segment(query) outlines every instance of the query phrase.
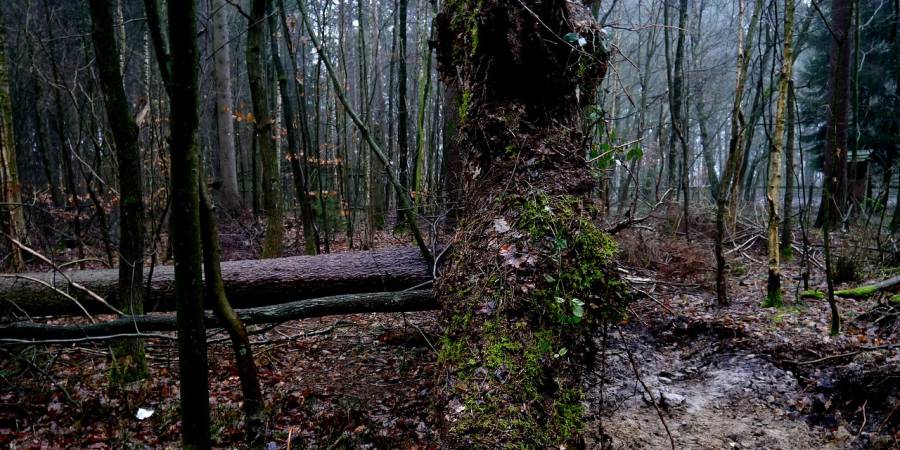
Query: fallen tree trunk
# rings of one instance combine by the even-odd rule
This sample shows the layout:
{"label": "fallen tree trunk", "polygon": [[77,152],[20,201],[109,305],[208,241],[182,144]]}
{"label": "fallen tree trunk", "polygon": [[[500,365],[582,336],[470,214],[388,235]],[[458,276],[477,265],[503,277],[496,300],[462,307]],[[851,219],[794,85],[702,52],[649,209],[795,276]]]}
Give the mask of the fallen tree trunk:
{"label": "fallen tree trunk", "polygon": [[836,291],[834,294],[840,297],[855,299],[866,299],[878,292],[884,290],[900,285],[900,275],[892,278],[868,285],[865,285],[854,288]]}
{"label": "fallen tree trunk", "polygon": [[[248,308],[272,305],[306,299],[353,293],[403,290],[430,280],[429,268],[417,248],[394,248],[371,251],[342,253],[314,256],[302,256],[262,260],[232,261],[222,263],[222,274],[227,296],[235,308]],[[21,315],[44,316],[83,314],[82,310],[66,294],[76,299],[91,313],[110,313],[111,311],[82,290],[73,288],[69,281],[58,273],[28,273],[0,276],[0,316]],[[173,311],[175,303],[174,266],[156,267],[145,300],[145,312]],[[118,270],[88,270],[65,273],[70,279],[114,304],[117,293]]]}
{"label": "fallen tree trunk", "polygon": [[[412,290],[414,291],[352,294],[304,300],[276,305],[236,310],[237,314],[246,325],[281,323],[287,321],[335,315],[380,312],[403,312],[432,310],[438,307],[430,290]],[[99,323],[72,325],[56,325],[31,322],[18,322],[0,326],[0,340],[14,343],[47,340],[74,339],[82,340],[103,339],[111,335],[163,332],[176,331],[176,318],[174,314],[158,314],[126,317]],[[206,328],[222,327],[221,323],[212,312],[206,312]]]}

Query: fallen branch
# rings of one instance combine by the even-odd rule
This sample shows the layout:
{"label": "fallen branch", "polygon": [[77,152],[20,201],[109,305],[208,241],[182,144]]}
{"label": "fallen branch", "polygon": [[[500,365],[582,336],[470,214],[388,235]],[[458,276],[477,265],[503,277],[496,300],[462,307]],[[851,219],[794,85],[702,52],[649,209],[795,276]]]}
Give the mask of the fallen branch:
{"label": "fallen branch", "polygon": [[636,218],[632,216],[632,212],[630,208],[626,213],[625,219],[606,228],[606,232],[611,235],[614,235],[623,230],[631,227],[634,225],[639,224],[651,218],[653,213],[665,202],[671,189],[670,189],[665,192],[660,200],[656,204],[652,206],[647,214],[641,217]]}
{"label": "fallen branch", "polygon": [[[437,309],[438,305],[429,289],[415,291],[353,294],[303,300],[277,305],[235,310],[237,314],[246,325],[277,323],[303,319],[334,315],[385,312],[399,312],[420,311]],[[57,343],[61,340],[70,340],[79,342],[108,339],[110,335],[136,335],[172,331],[176,331],[176,317],[172,314],[156,315],[128,316],[105,322],[76,325],[55,325],[30,322],[18,322],[6,325],[0,325],[0,342],[17,344],[36,343],[52,340]],[[223,326],[211,312],[206,312],[206,328],[215,328]]]}
{"label": "fallen branch", "polygon": [[900,344],[889,344],[885,345],[872,347],[863,347],[855,351],[833,355],[809,361],[786,361],[786,362],[797,365],[808,365],[822,363],[830,360],[850,357],[867,352],[886,350],[891,350],[896,348],[900,348]]}
{"label": "fallen branch", "polygon": [[878,292],[882,290],[890,288],[900,284],[900,275],[886,280],[869,285],[860,286],[855,288],[847,289],[834,292],[835,296],[860,300],[869,298]]}

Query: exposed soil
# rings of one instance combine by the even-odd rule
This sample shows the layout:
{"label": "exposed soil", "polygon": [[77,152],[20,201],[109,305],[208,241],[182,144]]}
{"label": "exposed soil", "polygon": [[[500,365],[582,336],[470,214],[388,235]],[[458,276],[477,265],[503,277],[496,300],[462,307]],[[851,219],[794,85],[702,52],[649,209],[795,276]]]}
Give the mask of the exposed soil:
{"label": "exposed soil", "polygon": [[[707,272],[685,269],[668,271],[628,269],[636,287],[653,298],[640,298],[631,305],[628,322],[612,327],[595,339],[600,353],[587,380],[590,420],[586,435],[588,448],[661,449],[671,445],[658,414],[663,416],[677,448],[797,449],[900,448],[900,413],[897,409],[900,359],[898,323],[885,319],[885,307],[871,314],[884,299],[839,301],[846,323],[841,337],[828,337],[828,305],[823,299],[796,303],[786,294],[786,308],[760,308],[765,277],[759,251],[748,247],[742,274],[732,274],[732,305],[722,308],[713,306],[715,297],[706,284]],[[438,425],[434,416],[435,342],[440,334],[434,312],[409,314],[370,314],[294,322],[258,330],[254,337],[262,385],[270,416],[269,448],[435,448]],[[122,390],[108,389],[107,345],[54,345],[37,349],[0,350],[0,448],[178,448],[179,437],[176,343],[169,339],[149,339],[152,377]],[[210,348],[212,411],[216,445],[234,449],[241,437],[240,389],[227,340],[220,333]],[[794,293],[796,266],[786,266],[786,290]],[[139,407],[154,411],[148,419],[136,419]]]}
{"label": "exposed soil", "polygon": [[[715,294],[704,287],[704,265],[674,264],[679,270],[631,271],[637,287],[647,295],[632,305],[629,323],[613,328],[597,339],[598,348],[605,349],[606,358],[599,358],[589,383],[594,428],[600,432],[588,436],[593,448],[670,448],[672,444],[659,416],[664,418],[676,448],[799,449],[900,448],[900,368],[900,325],[896,323],[897,309],[887,307],[884,295],[863,301],[838,299],[844,321],[843,334],[833,338],[829,336],[830,311],[826,300],[795,300],[800,278],[796,261],[785,265],[786,305],[781,308],[763,308],[759,305],[765,294],[764,246],[749,246],[738,263],[743,274],[731,276],[731,306],[715,307]],[[684,243],[651,243],[649,247],[670,245],[684,250]],[[812,279],[809,287],[823,289],[824,279]],[[674,256],[691,259],[691,251]]]}

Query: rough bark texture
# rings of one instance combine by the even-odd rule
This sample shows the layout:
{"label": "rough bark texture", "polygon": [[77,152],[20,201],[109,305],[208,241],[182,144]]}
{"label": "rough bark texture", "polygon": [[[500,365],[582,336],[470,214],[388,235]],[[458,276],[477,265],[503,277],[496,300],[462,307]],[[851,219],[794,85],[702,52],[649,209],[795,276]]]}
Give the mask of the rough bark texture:
{"label": "rough bark texture", "polygon": [[[739,183],[738,170],[738,164],[741,158],[741,136],[743,132],[743,118],[742,105],[744,89],[747,79],[747,70],[750,60],[750,53],[759,21],[762,4],[762,0],[755,0],[749,28],[745,41],[743,28],[744,10],[744,3],[740,1],[739,25],[737,33],[737,44],[738,50],[736,68],[736,87],[730,122],[731,129],[727,159],[717,194],[716,205],[716,231],[714,247],[714,251],[716,258],[716,282],[717,304],[723,306],[728,304],[727,284],[725,278],[726,261],[723,248],[725,231],[726,208],[728,208],[728,198],[732,191],[733,186]],[[732,196],[732,203],[737,201],[736,196]]]}
{"label": "rough bark texture", "polygon": [[792,80],[788,80],[788,96],[787,100],[785,125],[786,129],[785,153],[785,192],[783,205],[780,242],[782,257],[786,260],[790,260],[793,254],[792,223],[792,214],[795,184],[794,183],[794,147],[796,125],[795,118],[795,104],[794,89]]}
{"label": "rough bark texture", "polygon": [[[429,280],[428,265],[415,247],[372,251],[248,261],[233,261],[221,263],[226,294],[235,308],[269,305],[304,299],[340,294],[396,290],[408,288]],[[11,315],[24,311],[31,315],[48,315],[81,314],[81,310],[71,300],[34,280],[50,284],[76,298],[91,312],[110,312],[106,308],[80,291],[70,288],[67,281],[57,273],[26,273],[15,276],[0,277],[0,315]],[[175,306],[174,266],[155,267],[145,303],[147,311],[173,311]],[[71,279],[110,301],[116,301],[118,274],[116,270],[90,270],[67,273]]]}
{"label": "rough bark texture", "polygon": [[[96,60],[103,93],[105,110],[115,143],[116,159],[119,171],[120,218],[119,225],[120,230],[118,287],[115,306],[127,314],[136,315],[143,314],[143,303],[144,215],[142,161],[138,141],[139,130],[132,116],[123,83],[121,54],[116,39],[116,30],[111,10],[113,6],[109,0],[91,0],[92,32]],[[148,372],[142,342],[134,339],[123,342],[114,349],[114,361],[113,378],[126,382],[144,378]],[[117,10],[121,12],[120,2]]]}
{"label": "rough bark texture", "polygon": [[180,403],[182,430],[182,447],[186,449],[210,449],[210,422],[208,392],[208,366],[204,320],[204,296],[202,278],[202,251],[200,221],[200,152],[198,135],[199,121],[199,51],[197,41],[197,6],[195,0],[180,0],[168,3],[170,42],[175,43],[172,48],[172,82],[170,124],[171,128],[171,194],[172,202],[171,241],[176,264],[174,269],[177,311]]}
{"label": "rough bark texture", "polygon": [[778,97],[775,118],[774,132],[770,155],[769,176],[766,195],[768,215],[768,251],[769,261],[766,304],[772,306],[782,306],[782,301],[780,261],[779,230],[780,216],[778,198],[782,175],[783,139],[785,132],[785,122],[786,110],[790,105],[788,101],[790,82],[793,72],[793,47],[794,4],[792,0],[785,0],[784,41],[782,64],[778,86]]}
{"label": "rough bark texture", "polygon": [[[832,36],[829,52],[829,70],[827,84],[829,104],[826,110],[827,117],[824,156],[824,168],[825,184],[815,224],[820,227],[826,219],[833,225],[839,223],[844,212],[847,200],[848,173],[847,168],[847,152],[849,140],[849,120],[850,86],[852,36],[851,32],[852,0],[831,0],[831,28]],[[829,206],[831,211],[825,211]]]}
{"label": "rough bark texture", "polygon": [[240,379],[243,397],[242,407],[244,414],[245,441],[250,448],[262,448],[264,438],[265,406],[259,383],[258,372],[246,327],[230,304],[225,293],[221,272],[221,254],[219,240],[219,231],[215,213],[201,177],[199,185],[201,205],[200,215],[203,252],[203,264],[205,280],[206,303],[213,305],[213,311],[230,337],[235,358],[235,365]]}
{"label": "rough bark texture", "polygon": [[[423,311],[436,309],[438,305],[430,291],[423,290],[399,292],[351,294],[306,300],[276,305],[234,310],[235,315],[246,325],[270,324],[310,318],[347,314]],[[110,321],[80,325],[53,325],[31,322],[18,322],[0,326],[0,339],[38,340],[100,338],[116,334],[147,333],[175,331],[177,327],[175,317],[169,313],[120,318]],[[221,328],[227,326],[214,312],[206,312],[205,317],[206,328]]]}
{"label": "rough bark texture", "polygon": [[254,131],[262,169],[263,206],[266,214],[266,230],[262,253],[262,258],[272,258],[281,255],[283,236],[283,202],[281,186],[281,178],[278,172],[278,157],[273,126],[273,117],[270,106],[270,98],[264,74],[264,47],[268,28],[266,19],[269,8],[269,0],[253,0],[247,40],[246,57],[253,111],[255,116]]}
{"label": "rough bark texture", "polygon": [[[302,229],[304,240],[305,254],[314,255],[318,253],[319,245],[315,230],[316,225],[315,216],[309,195],[309,188],[307,168],[303,159],[307,153],[302,151],[297,134],[299,119],[294,109],[296,94],[296,83],[288,83],[289,78],[296,78],[294,63],[286,64],[281,60],[279,53],[277,34],[274,30],[278,29],[275,13],[269,15],[268,23],[271,30],[269,42],[273,63],[277,76],[282,109],[282,117],[287,139],[287,153],[293,177],[293,182],[298,203],[300,204]],[[289,30],[286,23],[283,23],[283,33],[289,37]],[[289,45],[288,52],[293,52],[293,48]],[[290,38],[285,41],[291,43]]]}
{"label": "rough bark texture", "polygon": [[398,94],[397,99],[398,105],[397,128],[398,152],[398,161],[399,183],[406,192],[398,191],[398,205],[403,203],[403,197],[408,195],[410,188],[408,169],[409,152],[408,147],[408,112],[407,89],[407,12],[408,0],[399,0],[398,19],[398,76]]}
{"label": "rough bark texture", "polygon": [[238,184],[235,145],[234,141],[233,108],[231,73],[231,61],[229,41],[228,13],[230,9],[223,0],[214,0],[213,5],[213,45],[215,53],[214,64],[214,73],[216,84],[216,98],[217,108],[216,123],[218,135],[219,173],[221,182],[220,193],[222,204],[228,210],[233,212],[240,209],[242,203]]}
{"label": "rough bark texture", "polygon": [[590,194],[595,184],[585,162],[580,120],[582,108],[594,100],[595,90],[605,75],[607,60],[603,35],[586,6],[566,1],[448,0],[436,20],[439,70],[445,82],[455,84],[460,94],[459,147],[468,162],[462,178],[461,215],[452,257],[437,286],[445,329],[441,343],[437,406],[441,404],[444,448],[555,448],[578,445],[584,421],[582,370],[592,354],[590,336],[593,326],[617,314],[621,300],[618,281],[607,273],[615,254],[615,242],[595,226]]}
{"label": "rough bark texture", "polygon": [[[5,27],[0,26],[0,230],[10,238],[21,240],[25,233],[25,222],[23,212],[17,164],[13,128],[8,66],[6,54],[6,38]],[[10,240],[9,243],[11,268],[15,271],[20,271],[24,269],[24,261],[21,249]],[[0,25],[4,24],[3,6],[0,6]]]}

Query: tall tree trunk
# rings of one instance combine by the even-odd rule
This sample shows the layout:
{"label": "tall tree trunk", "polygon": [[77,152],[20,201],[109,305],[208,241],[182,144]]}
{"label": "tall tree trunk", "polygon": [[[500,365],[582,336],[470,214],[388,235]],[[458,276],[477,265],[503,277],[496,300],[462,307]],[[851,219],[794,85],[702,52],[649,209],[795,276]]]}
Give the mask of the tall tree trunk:
{"label": "tall tree trunk", "polygon": [[832,33],[829,54],[829,68],[827,85],[829,106],[826,110],[826,134],[824,156],[824,181],[828,186],[823,192],[818,215],[815,222],[816,226],[822,226],[826,215],[825,204],[831,202],[828,218],[833,226],[839,222],[846,208],[848,179],[847,166],[847,154],[849,139],[848,120],[849,116],[852,34],[851,36],[852,0],[832,0],[830,29]]}
{"label": "tall tree trunk", "polygon": [[672,78],[672,89],[670,110],[672,118],[673,139],[670,145],[674,144],[676,138],[681,148],[681,183],[683,199],[683,221],[686,238],[690,241],[690,223],[689,212],[690,194],[689,189],[690,153],[687,141],[687,132],[688,124],[686,110],[686,105],[684,101],[685,89],[684,77],[685,43],[687,28],[687,18],[688,0],[680,0],[679,5],[678,34]]}
{"label": "tall tree trunk", "polygon": [[[369,62],[366,54],[367,50],[366,34],[368,33],[366,16],[363,0],[358,0],[356,5],[357,9],[358,28],[357,32],[358,38],[358,63],[359,87],[358,87],[362,119],[367,126],[371,126],[371,113],[369,79]],[[374,245],[375,218],[373,202],[373,174],[371,160],[371,152],[362,138],[359,142],[359,156],[363,182],[362,205],[365,216],[365,226],[363,237],[362,249],[366,250],[371,249]]]}
{"label": "tall tree trunk", "polygon": [[796,136],[795,101],[793,81],[788,79],[788,91],[786,117],[785,128],[786,126],[785,159],[785,191],[782,215],[781,234],[780,241],[781,251],[783,259],[788,260],[792,257],[793,253],[792,222],[795,181],[794,147]]}
{"label": "tall tree trunk", "polygon": [[[67,191],[66,200],[66,206],[71,207],[73,214],[71,224],[71,230],[74,235],[71,240],[76,248],[79,261],[84,261],[85,253],[82,231],[81,216],[81,203],[78,190],[78,185],[72,156],[74,151],[69,144],[66,134],[66,125],[67,119],[62,99],[62,90],[66,83],[61,77],[59,65],[56,54],[54,40],[49,40],[46,52],[50,60],[51,74],[53,83],[57,85],[53,87],[53,99],[55,110],[55,129],[58,141],[57,145],[63,168],[64,179]],[[51,9],[47,0],[43,0],[46,27],[53,29],[51,18]],[[83,270],[84,264],[79,262],[79,267]]]}
{"label": "tall tree trunk", "polygon": [[223,207],[232,214],[240,210],[242,203],[238,185],[234,130],[231,66],[230,42],[228,22],[228,12],[230,8],[226,6],[225,0],[214,0],[212,5],[213,11],[213,44],[214,58],[213,71],[215,79],[217,112],[216,117],[218,144],[220,187],[219,191]]}
{"label": "tall tree trunk", "polygon": [[398,17],[398,38],[397,101],[398,108],[397,125],[398,161],[399,182],[405,192],[397,192],[397,203],[399,209],[401,202],[401,197],[409,196],[410,187],[408,170],[409,170],[408,110],[407,91],[407,12],[408,0],[399,0]]}
{"label": "tall tree trunk", "polygon": [[[726,263],[724,252],[725,215],[728,204],[728,197],[732,187],[737,181],[738,163],[741,158],[741,142],[743,123],[742,103],[753,41],[759,24],[762,0],[755,0],[746,40],[743,33],[744,4],[743,0],[739,0],[739,24],[737,34],[737,45],[738,49],[737,60],[736,86],[730,121],[731,130],[728,153],[724,171],[719,188],[716,204],[716,231],[714,249],[716,260],[716,282],[717,302],[721,307],[728,304],[727,284],[725,278]],[[732,203],[737,200],[732,198]]]}
{"label": "tall tree trunk", "polygon": [[[425,120],[427,111],[428,99],[431,88],[432,56],[432,48],[426,41],[423,50],[423,55],[424,63],[421,69],[420,89],[417,112],[416,141],[416,153],[414,157],[414,174],[412,186],[420,194],[427,190],[424,178],[425,164],[426,157],[425,152],[426,139],[425,132]],[[423,204],[425,199],[420,199],[418,203]]]}
{"label": "tall tree trunk", "polygon": [[[50,151],[50,146],[45,128],[45,121],[41,112],[41,108],[37,107],[33,111],[34,116],[33,121],[35,129],[35,144],[38,148],[38,152],[40,156],[45,178],[48,185],[53,203],[54,207],[61,208],[65,206],[65,200],[59,184],[59,166],[57,157],[58,153]],[[38,105],[42,104],[43,98],[41,85],[38,80],[34,79],[32,81],[35,101]]]}
{"label": "tall tree trunk", "polygon": [[782,302],[780,260],[780,251],[778,229],[780,218],[778,208],[778,196],[781,185],[782,172],[781,168],[786,109],[792,104],[788,101],[790,84],[793,72],[793,64],[792,52],[794,17],[794,0],[785,0],[785,13],[783,33],[783,40],[784,44],[781,70],[778,85],[778,97],[774,122],[774,133],[771,146],[768,183],[766,196],[768,212],[768,251],[769,261],[767,289],[767,304],[773,306],[781,306]]}
{"label": "tall tree trunk", "polygon": [[[315,218],[308,192],[308,181],[305,164],[303,163],[297,134],[298,130],[298,118],[294,108],[294,101],[297,97],[294,92],[295,84],[288,82],[288,74],[294,75],[294,68],[287,69],[279,54],[279,49],[277,35],[278,24],[276,20],[276,13],[269,14],[268,23],[271,31],[269,39],[273,62],[277,75],[279,91],[281,96],[282,118],[287,137],[287,153],[293,177],[294,188],[301,211],[301,218],[305,253],[309,255],[317,254],[318,244],[315,232]],[[288,51],[293,51],[289,46]],[[278,9],[282,9],[280,3]],[[288,29],[283,30],[286,34]]]}
{"label": "tall tree trunk", "polygon": [[208,381],[208,366],[204,317],[204,294],[202,278],[202,245],[200,223],[200,151],[198,139],[199,119],[199,51],[196,39],[197,31],[196,0],[168,1],[168,14],[170,41],[174,43],[171,55],[172,78],[170,123],[171,129],[171,183],[172,209],[171,238],[176,264],[175,268],[177,308],[182,446],[188,449],[210,449],[210,427]]}
{"label": "tall tree trunk", "polygon": [[705,110],[706,106],[703,99],[702,89],[696,94],[697,100],[696,106],[697,114],[697,119],[700,136],[700,141],[702,154],[706,168],[707,175],[710,186],[710,192],[713,202],[718,197],[719,179],[716,169],[716,158],[713,146],[713,136],[710,135],[709,126],[710,115]]}
{"label": "tall tree trunk", "polygon": [[199,189],[200,199],[200,219],[203,250],[203,266],[205,278],[205,293],[207,303],[213,306],[213,311],[228,333],[235,356],[236,367],[241,383],[243,398],[242,406],[245,416],[245,438],[251,448],[262,448],[266,434],[263,425],[265,421],[264,403],[258,378],[258,372],[246,327],[243,322],[231,306],[225,293],[225,288],[222,276],[218,226],[214,209],[200,177]]}
{"label": "tall tree trunk", "polygon": [[[116,31],[111,10],[114,5],[110,0],[91,0],[92,34],[98,71],[103,93],[105,109],[114,140],[118,170],[120,203],[119,282],[118,286],[117,307],[128,315],[143,315],[143,298],[144,216],[142,160],[138,143],[139,129],[132,116],[124,88],[119,47],[116,41]],[[148,376],[142,340],[133,339],[124,341],[114,350],[114,378],[127,383]]]}
{"label": "tall tree trunk", "polygon": [[[893,44],[895,97],[900,99],[900,0],[894,0],[893,5],[893,33],[894,37]],[[896,233],[900,228],[900,201],[897,201],[889,227],[890,233]],[[895,154],[900,154],[900,122],[894,132],[894,150]],[[895,109],[894,113],[895,117],[900,117],[900,106],[895,102]],[[885,208],[887,205],[888,197],[886,193],[885,198]],[[887,191],[889,187],[890,174],[886,178],[888,181]],[[900,196],[900,189],[898,189],[898,196]]]}
{"label": "tall tree trunk", "polygon": [[15,139],[13,131],[12,104],[10,93],[9,68],[6,52],[6,37],[3,7],[0,4],[0,225],[9,242],[12,270],[18,272],[24,270],[24,261],[21,249],[12,240],[23,241],[25,236],[25,224],[16,154]]}
{"label": "tall tree trunk", "polygon": [[[317,225],[316,214],[309,196],[311,188],[311,177],[308,159],[312,151],[312,139],[309,127],[309,116],[307,106],[305,63],[305,58],[301,58],[299,68],[300,74],[297,73],[298,67],[297,54],[304,55],[306,47],[301,39],[298,43],[296,49],[293,44],[283,0],[279,0],[278,6],[281,11],[282,32],[288,48],[288,52],[291,63],[291,68],[288,72],[295,82],[293,91],[297,101],[298,109],[298,117],[302,141],[302,147],[298,156],[298,161],[300,172],[303,177],[303,194],[306,198],[306,212],[301,202],[301,214],[310,216],[305,220],[309,221],[316,255],[321,251],[319,229]],[[306,233],[304,229],[304,239],[308,239]],[[296,170],[293,164],[291,170]]]}
{"label": "tall tree trunk", "polygon": [[441,166],[444,195],[443,199],[447,215],[447,226],[453,228],[456,224],[460,215],[459,206],[461,199],[462,176],[464,168],[463,153],[459,147],[457,133],[459,125],[460,112],[459,110],[460,94],[454,83],[447,83],[443,92],[442,101],[443,119],[442,142],[443,157]]}
{"label": "tall tree trunk", "polygon": [[[439,72],[461,92],[459,148],[467,157],[459,233],[468,237],[459,241],[437,288],[443,307],[444,335],[441,342],[437,405],[442,405],[444,448],[499,448],[510,446],[537,448],[577,447],[581,442],[585,413],[582,380],[584,365],[592,356],[590,332],[605,319],[615,319],[620,308],[616,277],[607,271],[615,253],[613,240],[594,226],[590,195],[596,185],[584,161],[581,109],[594,101],[597,87],[605,74],[608,55],[596,43],[601,30],[586,7],[574,2],[524,0],[520,2],[486,0],[447,2],[436,20]],[[587,40],[584,47],[571,46],[560,38],[571,33]],[[516,170],[520,163],[529,164],[530,170]]]}
{"label": "tall tree trunk", "polygon": [[266,19],[269,8],[270,0],[253,0],[249,22],[246,55],[248,76],[254,117],[254,138],[257,144],[262,174],[263,205],[266,216],[266,230],[262,252],[262,258],[278,257],[282,253],[283,237],[283,202],[278,158],[276,148],[268,84],[265,75],[264,46],[268,29]]}

